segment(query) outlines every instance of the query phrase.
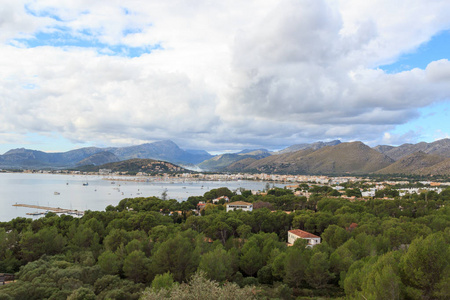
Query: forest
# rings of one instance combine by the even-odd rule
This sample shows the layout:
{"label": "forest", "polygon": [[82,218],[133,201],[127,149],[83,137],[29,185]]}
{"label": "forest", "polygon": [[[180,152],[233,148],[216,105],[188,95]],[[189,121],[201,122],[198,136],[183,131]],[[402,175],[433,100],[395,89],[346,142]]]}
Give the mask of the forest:
{"label": "forest", "polygon": [[[212,190],[199,197],[191,197],[185,201],[163,200],[156,197],[123,199],[117,206],[107,206],[104,211],[87,211],[82,218],[50,213],[39,219],[16,218],[8,222],[0,223],[0,273],[16,273],[16,281],[0,287],[0,300],[13,299],[289,299],[450,299],[450,188],[438,194],[399,198],[396,194],[394,200],[370,199],[359,201],[330,196],[326,188],[312,187],[313,194],[310,198],[295,196],[289,189],[271,188],[266,195],[254,195],[249,191],[233,192],[226,188]],[[287,245],[287,232],[292,229],[300,229],[321,237],[323,243],[308,248],[305,240],[299,239],[292,245]],[[226,212],[224,198],[216,205],[210,200],[226,195],[232,201],[244,201],[253,203],[254,211],[248,212],[239,210]],[[207,203],[199,213],[194,212],[200,200]]]}

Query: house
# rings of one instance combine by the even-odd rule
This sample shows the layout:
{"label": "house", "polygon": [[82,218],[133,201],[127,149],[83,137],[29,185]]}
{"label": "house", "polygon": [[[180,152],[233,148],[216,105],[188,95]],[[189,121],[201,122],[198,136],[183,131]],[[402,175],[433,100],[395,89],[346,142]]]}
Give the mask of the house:
{"label": "house", "polygon": [[320,237],[305,231],[298,229],[288,230],[288,244],[294,244],[294,243],[298,238],[305,239],[308,241],[308,246],[311,247],[313,246],[321,243],[321,239]]}
{"label": "house", "polygon": [[212,200],[212,203],[216,204],[220,202],[221,199],[224,199],[224,202],[229,202],[229,198],[226,196],[222,196],[220,197],[219,197],[215,199]]}
{"label": "house", "polygon": [[233,202],[226,204],[226,211],[228,212],[233,210],[240,209],[244,211],[252,211],[253,209],[253,204],[251,203],[240,201],[236,201],[234,202]]}
{"label": "house", "polygon": [[353,222],[354,223],[351,223],[347,228],[346,226],[346,230],[350,232],[357,228],[358,224]]}
{"label": "house", "polygon": [[203,209],[205,208],[206,204],[204,201],[200,201],[197,205],[197,211],[199,212]]}

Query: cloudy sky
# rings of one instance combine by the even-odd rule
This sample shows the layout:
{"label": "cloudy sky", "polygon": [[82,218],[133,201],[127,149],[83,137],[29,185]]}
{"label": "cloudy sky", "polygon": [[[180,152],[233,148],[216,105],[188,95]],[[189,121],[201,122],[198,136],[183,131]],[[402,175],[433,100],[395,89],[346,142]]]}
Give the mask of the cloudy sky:
{"label": "cloudy sky", "polygon": [[204,149],[212,152],[248,148],[280,149],[293,144],[338,139],[342,141],[360,140],[372,146],[379,144],[397,145],[408,142],[432,141],[450,136],[450,1],[332,0],[193,0],[179,1],[133,0],[121,1],[99,0],[63,0],[15,1],[0,0],[0,153],[19,147],[48,151],[63,151],[86,146],[124,146],[169,139],[186,149]]}

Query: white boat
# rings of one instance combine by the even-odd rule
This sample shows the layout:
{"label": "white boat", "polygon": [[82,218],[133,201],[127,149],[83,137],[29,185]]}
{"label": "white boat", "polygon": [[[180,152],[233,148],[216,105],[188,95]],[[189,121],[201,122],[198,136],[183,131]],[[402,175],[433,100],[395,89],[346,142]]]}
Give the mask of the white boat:
{"label": "white boat", "polygon": [[55,195],[60,195],[60,193],[55,191],[54,194]]}

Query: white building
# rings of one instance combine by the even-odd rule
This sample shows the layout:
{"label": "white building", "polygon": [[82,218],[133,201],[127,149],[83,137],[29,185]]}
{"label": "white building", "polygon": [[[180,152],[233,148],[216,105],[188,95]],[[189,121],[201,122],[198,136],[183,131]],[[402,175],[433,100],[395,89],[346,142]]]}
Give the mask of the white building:
{"label": "white building", "polygon": [[241,201],[237,201],[233,202],[226,204],[226,211],[228,212],[233,210],[240,209],[246,211],[251,211],[253,210],[253,206],[252,203],[249,203]]}
{"label": "white building", "polygon": [[295,230],[289,230],[288,233],[288,244],[294,244],[294,243],[298,238],[305,239],[308,241],[308,246],[312,247],[313,246],[321,243],[321,239],[320,237],[302,230],[298,229],[293,229]]}

